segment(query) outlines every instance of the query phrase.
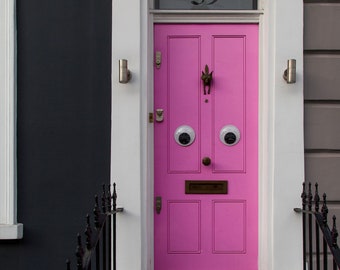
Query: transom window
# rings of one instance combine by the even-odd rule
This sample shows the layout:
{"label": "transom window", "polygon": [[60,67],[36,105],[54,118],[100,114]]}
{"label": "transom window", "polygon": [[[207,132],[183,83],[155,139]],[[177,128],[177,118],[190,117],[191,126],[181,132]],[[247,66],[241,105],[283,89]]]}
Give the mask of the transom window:
{"label": "transom window", "polygon": [[166,10],[257,10],[257,0],[155,0],[155,9]]}

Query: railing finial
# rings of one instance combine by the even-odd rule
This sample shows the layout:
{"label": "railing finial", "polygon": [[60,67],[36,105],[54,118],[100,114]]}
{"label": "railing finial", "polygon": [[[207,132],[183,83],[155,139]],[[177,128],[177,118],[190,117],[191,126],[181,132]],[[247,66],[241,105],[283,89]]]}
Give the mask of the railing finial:
{"label": "railing finial", "polygon": [[76,251],[77,263],[77,268],[78,270],[82,270],[83,262],[84,251],[82,245],[81,237],[79,233],[78,232],[77,239],[77,247]]}
{"label": "railing finial", "polygon": [[[122,211],[122,209],[116,209],[116,200],[113,205],[112,200],[117,198],[116,190],[116,186],[114,183],[112,193],[110,185],[103,185],[103,195],[99,203],[99,197],[95,194],[95,205],[93,210],[94,216],[94,223],[90,218],[89,214],[86,215],[86,227],[83,240],[80,234],[77,235],[77,245],[75,253],[76,257],[76,270],[90,270],[94,265],[97,269],[112,269],[112,264],[114,264],[114,269],[116,269],[115,265],[116,259],[116,213]],[[71,270],[71,264],[69,260],[66,261],[67,270]],[[110,211],[112,206],[114,206],[114,211]],[[109,190],[105,190],[107,186]],[[85,246],[83,243],[85,238]]]}
{"label": "railing finial", "polygon": [[91,215],[87,214],[86,219],[86,227],[85,231],[86,239],[86,246],[88,250],[90,250],[92,246],[91,240],[92,236],[92,231],[90,221],[90,216]]}
{"label": "railing finial", "polygon": [[328,208],[327,206],[326,193],[324,193],[323,196],[323,205],[321,210],[323,218],[323,222],[326,226],[327,222]]}
{"label": "railing finial", "polygon": [[336,226],[336,217],[337,216],[333,215],[333,227],[331,232],[332,238],[332,242],[334,247],[336,248],[338,247],[337,242],[338,232]]}
{"label": "railing finial", "polygon": [[315,211],[318,212],[319,212],[319,207],[320,197],[318,193],[318,183],[316,183],[315,186],[315,193],[314,197],[315,207]]}
{"label": "railing finial", "polygon": [[98,229],[100,226],[99,218],[100,212],[98,195],[95,195],[95,206],[93,210],[94,216],[94,223],[96,228]]}
{"label": "railing finial", "polygon": [[303,189],[301,195],[303,208],[304,210],[306,205],[307,199],[306,201],[307,196],[306,191],[306,185],[304,181],[303,183]]}
{"label": "railing finial", "polygon": [[70,264],[71,264],[69,259],[67,259],[66,262],[67,270],[71,270],[71,268]]}
{"label": "railing finial", "polygon": [[112,201],[111,190],[111,186],[109,183],[108,187],[107,196],[106,195],[107,203],[107,211],[110,212],[111,212],[112,208]]}
{"label": "railing finial", "polygon": [[[323,195],[323,201],[321,211],[319,211],[320,207],[320,199],[318,187],[318,183],[315,184],[314,198],[312,194],[312,183],[303,183],[303,190],[301,195],[303,208],[294,208],[294,211],[302,213],[302,222],[303,228],[302,232],[303,244],[303,269],[306,270],[308,266],[308,270],[321,269],[321,261],[323,260],[323,269],[328,269],[328,257],[331,253],[333,261],[333,269],[340,269],[340,250],[338,244],[337,245],[338,231],[336,225],[336,217],[332,216],[333,222],[333,226],[328,225],[328,214],[327,197],[325,193]],[[314,203],[315,205],[315,211],[311,210]],[[322,253],[320,246],[322,240]],[[313,220],[315,221],[315,225],[313,227]],[[323,234],[321,238],[320,232]]]}
{"label": "railing finial", "polygon": [[312,185],[313,184],[309,183],[308,188],[308,210],[310,210],[311,212],[312,208],[313,197],[312,192]]}
{"label": "railing finial", "polygon": [[103,184],[102,187],[103,192],[102,193],[102,200],[101,198],[102,202],[102,212],[105,213],[106,211],[106,193],[105,184]]}
{"label": "railing finial", "polygon": [[113,188],[112,199],[113,211],[116,211],[117,207],[117,196],[116,187],[116,183],[113,184]]}

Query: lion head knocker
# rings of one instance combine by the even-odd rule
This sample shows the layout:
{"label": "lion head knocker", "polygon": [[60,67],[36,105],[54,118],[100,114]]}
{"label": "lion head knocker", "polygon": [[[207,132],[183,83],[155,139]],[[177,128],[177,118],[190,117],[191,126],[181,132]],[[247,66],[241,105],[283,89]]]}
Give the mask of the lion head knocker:
{"label": "lion head knocker", "polygon": [[205,69],[204,73],[202,70],[201,80],[202,79],[204,87],[204,95],[206,95],[207,94],[206,89],[207,87],[208,89],[208,93],[209,95],[210,93],[210,88],[212,79],[212,75],[213,71],[212,70],[209,74],[209,69],[208,65],[205,65]]}

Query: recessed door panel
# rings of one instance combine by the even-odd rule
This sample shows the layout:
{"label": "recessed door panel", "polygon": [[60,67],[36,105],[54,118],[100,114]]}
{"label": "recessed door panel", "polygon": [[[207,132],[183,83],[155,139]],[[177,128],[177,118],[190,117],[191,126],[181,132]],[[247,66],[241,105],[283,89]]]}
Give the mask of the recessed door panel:
{"label": "recessed door panel", "polygon": [[200,214],[201,213],[200,206],[200,201],[190,201],[168,201],[168,244],[168,253],[186,254],[187,253],[200,253],[200,242],[201,232],[200,228],[201,223]]}
{"label": "recessed door panel", "polygon": [[222,127],[227,124],[231,124],[237,127],[240,131],[240,141],[232,147],[222,147],[221,141],[212,140],[212,146],[215,163],[214,164],[214,172],[223,172],[230,171],[241,172],[245,170],[244,155],[244,137],[245,97],[245,58],[246,40],[245,36],[239,35],[217,35],[212,37],[213,46],[212,51],[213,68],[215,73],[214,84],[212,114],[212,118],[214,137],[218,137]]}
{"label": "recessed door panel", "polygon": [[154,73],[154,109],[162,111],[162,119],[154,122],[154,185],[155,205],[154,224],[155,270],[222,270],[226,269],[249,270],[258,270],[258,240],[258,152],[257,148],[258,138],[258,24],[229,25],[197,24],[159,24],[154,27],[154,46],[155,54],[161,55],[161,63],[155,64]]}
{"label": "recessed door panel", "polygon": [[183,125],[188,125],[197,133],[200,127],[200,116],[199,91],[196,90],[200,87],[200,82],[197,78],[200,66],[200,40],[199,36],[184,36],[170,35],[166,38],[168,43],[167,50],[161,54],[167,53],[168,57],[167,67],[162,67],[163,70],[167,69],[167,80],[166,91],[168,107],[166,115],[167,121],[169,155],[168,160],[170,173],[199,172],[199,162],[198,158],[199,152],[199,136],[197,136],[192,144],[188,147],[179,145],[174,139],[174,134],[177,128]]}
{"label": "recessed door panel", "polygon": [[[224,200],[226,201],[213,201],[213,207],[212,211],[213,215],[213,253],[230,253],[241,254],[246,252],[246,201]],[[228,217],[233,217],[230,219],[225,219],[226,215]]]}

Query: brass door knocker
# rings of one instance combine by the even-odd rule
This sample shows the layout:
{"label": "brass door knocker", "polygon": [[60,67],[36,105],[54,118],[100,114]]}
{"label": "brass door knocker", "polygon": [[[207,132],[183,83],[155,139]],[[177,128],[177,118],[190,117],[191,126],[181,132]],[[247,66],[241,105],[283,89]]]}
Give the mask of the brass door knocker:
{"label": "brass door knocker", "polygon": [[209,69],[208,65],[205,65],[205,72],[202,71],[201,80],[202,78],[204,90],[204,95],[208,94],[206,93],[206,87],[208,87],[208,93],[209,95],[210,93],[210,88],[212,79],[212,75],[213,71],[212,70],[209,74]]}

